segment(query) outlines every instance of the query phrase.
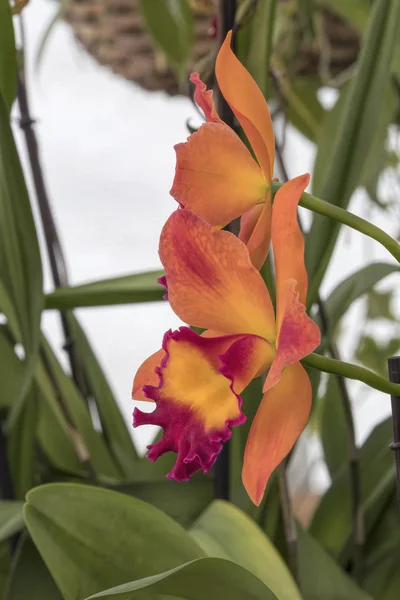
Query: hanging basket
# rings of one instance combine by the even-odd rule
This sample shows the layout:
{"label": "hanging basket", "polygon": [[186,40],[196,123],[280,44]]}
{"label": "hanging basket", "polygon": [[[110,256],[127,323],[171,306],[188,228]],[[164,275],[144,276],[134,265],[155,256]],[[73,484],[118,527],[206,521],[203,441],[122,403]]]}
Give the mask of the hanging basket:
{"label": "hanging basket", "polygon": [[[140,11],[138,0],[70,0],[64,13],[64,19],[69,22],[77,39],[88,52],[101,64],[109,67],[114,72],[150,91],[164,91],[170,95],[187,93],[189,88],[184,89],[180,87],[174,71],[169,67],[164,58],[156,48],[147,30]],[[317,76],[321,74],[321,65],[333,76],[347,70],[356,61],[359,48],[359,39],[357,33],[345,22],[326,9],[322,9],[319,14],[323,44],[300,34],[301,38],[293,56],[288,58],[292,65],[291,74],[298,76]],[[193,48],[188,66],[190,70],[196,67],[207,57],[214,57],[216,50],[216,42],[213,33],[212,21],[215,9],[213,0],[192,1],[195,27]],[[289,42],[293,38],[291,30],[299,34],[299,21],[295,14],[288,18],[288,27],[284,35]],[[279,39],[275,52],[280,52]]]}

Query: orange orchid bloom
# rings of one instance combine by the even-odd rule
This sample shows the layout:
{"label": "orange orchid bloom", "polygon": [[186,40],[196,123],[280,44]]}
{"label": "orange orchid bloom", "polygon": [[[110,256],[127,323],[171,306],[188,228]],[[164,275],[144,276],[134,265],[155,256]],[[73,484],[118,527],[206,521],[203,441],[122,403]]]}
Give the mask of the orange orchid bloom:
{"label": "orange orchid bloom", "polygon": [[275,148],[273,128],[268,106],[257,84],[231,50],[231,32],[229,32],[218,53],[215,70],[219,87],[245,133],[256,157],[256,161],[238,135],[219,118],[213,102],[213,94],[199,78],[196,72],[189,78],[196,87],[194,99],[205,115],[207,122],[188,138],[187,142],[175,145],[177,160],[175,178],[170,192],[183,208],[189,209],[215,227],[221,228],[234,219],[243,215],[239,237],[247,245],[253,264],[259,269],[265,261],[270,242],[271,199],[270,186],[272,180]]}
{"label": "orange orchid bloom", "polygon": [[307,275],[304,263],[304,243],[297,219],[297,203],[309,180],[309,175],[304,175],[288,182],[277,191],[272,211],[271,232],[276,272],[277,294],[276,318],[268,291],[260,274],[251,262],[246,246],[230,232],[216,230],[189,210],[179,209],[172,214],[162,230],[159,252],[165,270],[169,301],[176,314],[185,322],[207,330],[201,337],[185,326],[165,334],[162,349],[145,361],[135,376],[132,398],[153,400],[157,405],[153,413],[145,413],[135,407],[133,425],[153,424],[161,426],[164,433],[162,439],[149,447],[148,457],[152,460],[169,451],[177,452],[177,460],[168,477],[184,481],[201,468],[206,472],[212,467],[225,441],[231,436],[231,428],[245,421],[239,395],[252,379],[269,370],[263,390],[264,395],[250,431],[245,452],[242,478],[248,493],[254,503],[259,504],[271,473],[287,454],[306,425],[311,407],[311,387],[307,374],[299,361],[319,346],[320,334],[318,327],[306,314]]}

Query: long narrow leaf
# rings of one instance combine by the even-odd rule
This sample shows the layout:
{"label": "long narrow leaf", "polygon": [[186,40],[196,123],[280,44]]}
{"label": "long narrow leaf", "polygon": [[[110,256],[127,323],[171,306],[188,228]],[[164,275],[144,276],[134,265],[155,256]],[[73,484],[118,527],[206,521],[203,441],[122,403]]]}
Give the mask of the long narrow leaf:
{"label": "long narrow leaf", "polygon": [[[369,27],[365,36],[357,70],[349,89],[335,136],[332,142],[329,162],[325,165],[325,173],[320,189],[316,190],[317,195],[337,206],[346,207],[354,190],[360,184],[364,174],[363,170],[385,100],[385,96],[390,80],[392,59],[398,32],[400,13],[400,3],[396,0],[377,0],[372,9]],[[329,262],[340,229],[340,225],[316,215],[306,241],[306,261],[310,279],[309,301],[312,302],[315,298]],[[330,140],[325,138],[324,143],[329,144]]]}
{"label": "long narrow leaf", "polygon": [[15,97],[17,88],[17,71],[16,52],[11,11],[9,0],[0,0],[0,91],[9,112]]}
{"label": "long narrow leaf", "polygon": [[[25,372],[20,382],[20,387],[12,409],[9,424],[15,419],[22,405],[23,398],[29,387],[33,374],[39,345],[40,321],[43,301],[41,260],[35,226],[22,171],[10,126],[8,114],[3,100],[0,95],[0,287],[7,293],[7,302],[2,304],[0,308],[7,316],[18,320],[18,328],[25,353]],[[4,292],[0,298],[0,302],[5,298]],[[2,372],[1,380],[7,375]],[[6,311],[11,308],[12,315]],[[2,366],[0,362],[0,374]]]}
{"label": "long narrow leaf", "polygon": [[59,288],[52,293],[46,296],[46,308],[63,310],[80,307],[85,307],[158,301],[163,299],[165,291],[160,284],[157,283],[157,279],[163,275],[163,271],[153,271],[98,281],[91,283],[73,287],[65,288]]}

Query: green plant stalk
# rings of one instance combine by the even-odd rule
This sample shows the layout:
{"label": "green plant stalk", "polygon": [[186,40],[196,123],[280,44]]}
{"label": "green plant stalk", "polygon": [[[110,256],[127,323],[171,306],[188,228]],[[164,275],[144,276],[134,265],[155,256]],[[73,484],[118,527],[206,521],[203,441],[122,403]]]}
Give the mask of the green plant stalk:
{"label": "green plant stalk", "polygon": [[[325,216],[350,227],[355,230],[375,240],[385,247],[396,260],[400,263],[400,245],[388,234],[376,226],[362,218],[346,210],[331,204],[312,195],[307,193],[303,193],[300,200],[299,205],[320,215]],[[274,195],[283,184],[272,182],[272,191]]]}
{"label": "green plant stalk", "polygon": [[382,378],[366,368],[339,360],[333,359],[313,353],[302,360],[303,365],[325,372],[345,377],[349,379],[358,380],[383,393],[398,396],[400,395],[400,384],[393,383]]}

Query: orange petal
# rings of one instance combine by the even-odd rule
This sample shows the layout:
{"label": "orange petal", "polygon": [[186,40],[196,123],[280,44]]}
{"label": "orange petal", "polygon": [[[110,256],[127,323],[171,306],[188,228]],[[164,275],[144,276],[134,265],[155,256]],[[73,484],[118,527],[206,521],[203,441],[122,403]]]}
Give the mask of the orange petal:
{"label": "orange petal", "polygon": [[283,300],[281,303],[281,320],[278,324],[277,353],[267,377],[263,390],[265,392],[277,384],[281,376],[282,371],[286,366],[297,362],[312,352],[320,343],[320,331],[317,325],[306,313],[305,305],[299,301],[299,295],[297,291],[297,282],[291,279],[281,283],[281,292]]}
{"label": "orange petal", "polygon": [[306,425],[310,413],[312,396],[311,386],[308,376],[300,363],[295,363],[285,369],[278,385],[268,391],[264,396],[252,424],[246,444],[242,474],[243,483],[252,501],[258,506],[261,502],[267,482],[273,470],[277,467],[290,451]]}
{"label": "orange petal", "polygon": [[226,124],[206,123],[201,126],[198,131],[190,136],[187,142],[175,145],[177,161],[174,181],[170,193],[183,207],[189,209],[212,225],[222,227],[235,218],[240,216],[250,208],[260,202],[264,201],[267,191],[266,183],[257,164],[246,147],[236,134]]}
{"label": "orange petal", "polygon": [[165,354],[165,350],[160,349],[145,360],[139,368],[134,378],[132,393],[132,400],[152,401],[144,393],[142,388],[146,385],[158,385],[159,379],[156,369],[160,366]]}
{"label": "orange petal", "polygon": [[252,77],[236,57],[230,48],[232,32],[229,32],[218,53],[215,70],[218,83],[221,91],[243,129],[252,147],[265,176],[268,182],[272,181],[274,157],[274,136],[272,123],[267,103],[261,91]]}
{"label": "orange petal", "polygon": [[213,97],[213,90],[207,90],[206,85],[200,80],[198,72],[193,72],[190,76],[190,80],[195,86],[194,99],[197,105],[203,110],[205,117],[208,122],[223,123],[218,114],[215,108]]}
{"label": "orange petal", "polygon": [[289,279],[297,280],[297,290],[300,302],[305,304],[306,300],[308,280],[304,260],[304,238],[299,226],[297,212],[298,203],[301,196],[308,184],[310,178],[309,174],[304,174],[289,181],[282,186],[275,195],[272,211],[272,221],[271,228],[276,276],[277,298],[277,320],[281,319],[281,303],[286,301],[282,298],[285,282]]}
{"label": "orange petal", "polygon": [[252,265],[245,245],[232,234],[226,231],[213,231],[210,225],[189,211],[179,209],[170,216],[161,233],[159,253],[166,273],[169,300],[173,309],[182,320],[194,326],[223,332],[227,334],[236,333],[260,335],[270,341],[275,340],[275,325],[274,312],[268,291],[259,273]]}
{"label": "orange petal", "polygon": [[185,326],[176,331],[170,331],[165,334],[163,344],[165,355],[158,372],[159,382],[157,386],[144,386],[144,392],[157,403],[153,413],[144,413],[136,408],[134,412],[134,427],[146,424],[160,425],[164,432],[163,439],[150,447],[149,458],[154,461],[162,454],[169,451],[175,451],[178,455],[176,464],[169,476],[179,480],[187,480],[190,475],[201,468],[206,472],[210,469],[222,447],[222,443],[231,436],[230,428],[243,422],[245,418],[241,411],[241,400],[236,391],[246,385],[259,370],[265,357],[265,351],[269,353],[269,346],[266,341],[255,336],[229,336],[217,338],[207,338],[198,335]]}
{"label": "orange petal", "polygon": [[264,204],[256,206],[243,216],[241,222],[241,227],[239,235],[239,239],[245,242],[250,255],[251,260],[256,269],[260,270],[263,265],[268,254],[271,237],[271,197],[269,192]]}

